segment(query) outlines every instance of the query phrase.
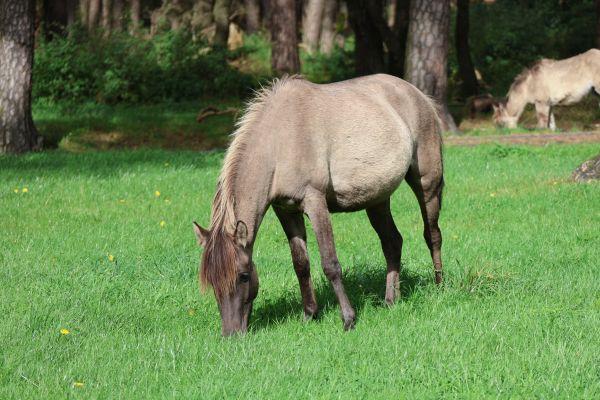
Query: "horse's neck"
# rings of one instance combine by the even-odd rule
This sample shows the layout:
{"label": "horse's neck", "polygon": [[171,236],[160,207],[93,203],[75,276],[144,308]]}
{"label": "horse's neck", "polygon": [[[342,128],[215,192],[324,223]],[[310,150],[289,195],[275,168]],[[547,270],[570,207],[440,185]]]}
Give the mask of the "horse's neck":
{"label": "horse's neck", "polygon": [[528,102],[527,97],[522,93],[511,93],[508,97],[508,101],[506,106],[507,112],[511,117],[520,117],[524,109]]}
{"label": "horse's neck", "polygon": [[244,156],[238,166],[238,170],[234,179],[232,187],[235,203],[234,208],[236,222],[243,221],[246,225],[248,229],[248,243],[252,245],[256,237],[257,231],[269,205],[270,200],[269,195],[271,187],[272,173],[269,163],[259,154],[252,154],[251,149],[246,149],[249,153]]}

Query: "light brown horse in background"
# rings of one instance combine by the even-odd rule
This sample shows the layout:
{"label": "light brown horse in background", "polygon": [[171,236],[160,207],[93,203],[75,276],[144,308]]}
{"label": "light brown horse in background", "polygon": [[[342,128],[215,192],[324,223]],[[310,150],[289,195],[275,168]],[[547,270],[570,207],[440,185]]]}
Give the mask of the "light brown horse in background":
{"label": "light brown horse in background", "polygon": [[225,158],[212,207],[212,220],[208,230],[193,223],[198,242],[203,248],[200,277],[201,283],[213,287],[221,315],[223,336],[246,331],[253,302],[258,290],[258,278],[252,255],[256,234],[268,207],[272,206],[287,236],[302,296],[305,318],[312,318],[318,311],[310,272],[303,213],[309,217],[317,238],[323,269],[334,290],[340,305],[344,329],[354,327],[355,315],[342,283],[342,272],[335,248],[330,212],[366,210],[369,219],[380,240],[387,264],[386,302],[392,304],[398,295],[402,238],[394,223],[390,209],[390,196],[405,178],[419,201],[424,222],[424,237],[431,252],[437,284],[442,281],[441,236],[438,221],[441,206],[443,181],[442,144],[438,114],[432,101],[412,85],[398,78],[386,75],[374,75],[326,85],[314,84],[299,78],[284,78],[258,93],[241,119]]}
{"label": "light brown horse in background", "polygon": [[578,102],[593,89],[600,95],[600,49],[591,49],[586,52],[570,58],[562,60],[543,59],[530,68],[525,70],[516,77],[508,92],[507,101],[494,106],[494,121],[497,125],[515,129],[518,121],[526,105],[532,102],[535,106],[538,122],[538,128],[545,128],[556,129],[552,107],[556,105],[570,105]]}

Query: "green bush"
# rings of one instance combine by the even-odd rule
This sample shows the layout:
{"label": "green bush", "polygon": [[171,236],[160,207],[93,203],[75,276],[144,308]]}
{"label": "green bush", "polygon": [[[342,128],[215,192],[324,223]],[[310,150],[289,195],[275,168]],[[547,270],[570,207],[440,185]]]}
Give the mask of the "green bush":
{"label": "green bush", "polygon": [[90,100],[107,103],[127,102],[136,103],[189,100],[207,96],[219,97],[244,94],[252,87],[252,79],[230,67],[227,61],[228,53],[224,50],[213,49],[202,42],[193,40],[189,34],[182,32],[171,32],[155,36],[149,39],[122,34],[113,35],[108,38],[87,34],[75,28],[66,38],[56,37],[49,41],[40,41],[35,54],[33,96],[38,99],[81,101]]}

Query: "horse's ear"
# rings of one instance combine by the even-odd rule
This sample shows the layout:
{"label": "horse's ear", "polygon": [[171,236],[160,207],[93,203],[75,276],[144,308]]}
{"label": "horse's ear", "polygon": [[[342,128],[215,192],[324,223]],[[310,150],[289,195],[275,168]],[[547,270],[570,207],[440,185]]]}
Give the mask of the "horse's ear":
{"label": "horse's ear", "polygon": [[246,224],[242,221],[238,221],[236,226],[235,237],[237,244],[243,247],[246,247],[247,243],[247,239],[248,233]]}
{"label": "horse's ear", "polygon": [[208,239],[209,233],[209,231],[201,227],[197,222],[193,221],[193,226],[194,230],[197,240],[199,246],[204,247]]}

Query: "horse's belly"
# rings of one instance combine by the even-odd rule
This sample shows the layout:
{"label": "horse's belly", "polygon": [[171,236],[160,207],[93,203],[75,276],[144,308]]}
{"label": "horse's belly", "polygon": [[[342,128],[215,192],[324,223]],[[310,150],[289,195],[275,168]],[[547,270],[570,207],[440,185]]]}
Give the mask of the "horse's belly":
{"label": "horse's belly", "polygon": [[377,157],[365,157],[354,159],[352,163],[345,162],[343,167],[338,170],[332,164],[331,171],[331,184],[328,196],[328,204],[331,211],[351,211],[363,209],[379,203],[389,197],[401,183],[411,163],[411,154],[391,154],[387,153]]}

